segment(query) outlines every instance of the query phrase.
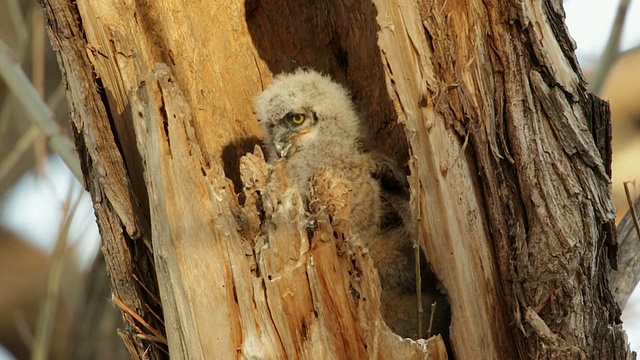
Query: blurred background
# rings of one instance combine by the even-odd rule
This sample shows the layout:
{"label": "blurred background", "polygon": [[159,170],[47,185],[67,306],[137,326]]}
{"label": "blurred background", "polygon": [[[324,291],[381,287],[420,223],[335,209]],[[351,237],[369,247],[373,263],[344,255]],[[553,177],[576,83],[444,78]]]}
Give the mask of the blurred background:
{"label": "blurred background", "polygon": [[[64,88],[56,61],[46,35],[43,16],[37,3],[25,0],[3,0],[5,11],[0,13],[0,66],[4,70],[0,79],[0,288],[0,343],[0,359],[28,359],[30,352],[24,344],[35,343],[36,349],[50,349],[51,359],[110,359],[127,358],[117,336],[112,330],[119,322],[119,314],[108,301],[110,295],[105,278],[104,266],[99,255],[99,238],[90,198],[65,162],[51,152],[52,139],[66,138],[72,141]],[[627,209],[622,182],[629,180],[640,180],[640,22],[640,5],[631,3],[623,26],[619,51],[606,75],[600,81],[598,68],[608,57],[602,57],[619,7],[618,1],[566,0],[564,4],[570,33],[576,42],[578,58],[596,93],[611,103],[613,127],[613,173],[614,201],[621,217]],[[624,326],[633,350],[640,351],[640,292],[635,292],[623,312]],[[78,330],[95,346],[113,348],[112,352],[98,354],[80,344],[68,344],[66,340],[73,330],[70,324],[80,319],[85,325]],[[35,91],[43,101],[39,103],[26,102],[20,91]],[[38,124],[32,120],[34,107],[39,108],[47,123]],[[95,328],[96,323],[104,324],[104,334]],[[37,322],[45,325],[34,330]],[[7,76],[18,76],[8,82]],[[92,303],[97,298],[101,304]]]}

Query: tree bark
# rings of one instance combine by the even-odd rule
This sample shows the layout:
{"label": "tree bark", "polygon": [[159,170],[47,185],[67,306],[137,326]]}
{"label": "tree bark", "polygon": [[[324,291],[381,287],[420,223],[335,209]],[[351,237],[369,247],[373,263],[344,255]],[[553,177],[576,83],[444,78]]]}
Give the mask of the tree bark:
{"label": "tree bark", "polygon": [[[408,167],[415,215],[420,219],[420,238],[428,259],[447,290],[452,310],[451,342],[457,359],[566,358],[627,358],[628,346],[607,281],[609,262],[615,264],[614,210],[610,198],[610,136],[607,106],[587,91],[562,19],[564,15],[560,2],[469,2],[352,1],[346,2],[216,1],[76,2],[42,0],[50,33],[64,77],[86,184],[93,197],[114,298],[123,310],[127,327],[121,334],[132,357],[219,358],[446,358],[441,338],[419,341],[401,340],[384,325],[379,310],[380,286],[372,263],[362,246],[347,246],[345,240],[358,237],[347,229],[334,229],[326,217],[311,236],[305,230],[305,208],[282,167],[267,165],[256,148],[262,135],[250,104],[274,74],[307,65],[329,74],[349,88],[376,146]],[[325,202],[341,200],[325,193]]]}

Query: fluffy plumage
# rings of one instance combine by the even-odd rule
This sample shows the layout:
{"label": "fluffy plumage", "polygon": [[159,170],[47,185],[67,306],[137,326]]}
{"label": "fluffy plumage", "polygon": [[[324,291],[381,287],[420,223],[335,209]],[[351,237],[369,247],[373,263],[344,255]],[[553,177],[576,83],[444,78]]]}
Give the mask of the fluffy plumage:
{"label": "fluffy plumage", "polygon": [[[270,86],[256,99],[256,108],[257,114],[269,138],[271,160],[276,156],[286,158],[289,171],[304,195],[308,189],[309,178],[316,171],[325,167],[343,167],[354,166],[370,160],[359,151],[360,125],[347,91],[329,78],[316,72],[298,69],[295,73],[277,75]],[[293,122],[293,116],[304,116],[304,122],[298,125]]]}
{"label": "fluffy plumage", "polygon": [[[277,75],[264,92],[257,97],[255,106],[258,117],[265,129],[270,161],[280,158],[285,159],[287,170],[305,198],[312,189],[314,175],[326,170],[340,178],[340,184],[348,187],[348,226],[351,232],[358,235],[369,248],[380,277],[383,290],[383,317],[393,331],[405,337],[415,336],[415,295],[415,278],[412,228],[414,224],[409,210],[406,177],[389,158],[381,154],[363,149],[365,131],[360,128],[361,124],[347,90],[327,77],[312,70],[299,69],[293,73]],[[425,292],[427,301],[440,294],[434,287],[432,292]],[[438,331],[447,332],[448,322]]]}
{"label": "fluffy plumage", "polygon": [[359,234],[366,243],[378,230],[381,214],[380,199],[380,185],[371,175],[374,164],[371,155],[361,150],[361,132],[359,120],[346,90],[330,79],[314,71],[299,70],[292,74],[282,74],[275,77],[272,84],[255,100],[257,113],[268,137],[270,159],[285,158],[287,170],[298,187],[302,196],[306,197],[310,189],[312,176],[322,170],[328,168],[345,178],[356,192],[351,192],[351,210],[349,218],[352,232]]}

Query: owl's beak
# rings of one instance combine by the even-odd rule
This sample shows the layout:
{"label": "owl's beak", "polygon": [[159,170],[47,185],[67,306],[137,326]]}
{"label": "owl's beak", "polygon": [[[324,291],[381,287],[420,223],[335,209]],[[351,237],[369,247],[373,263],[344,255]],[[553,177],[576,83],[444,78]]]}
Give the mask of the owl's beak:
{"label": "owl's beak", "polygon": [[291,149],[292,145],[292,143],[288,142],[274,141],[273,144],[275,150],[277,155],[281,158],[286,157]]}

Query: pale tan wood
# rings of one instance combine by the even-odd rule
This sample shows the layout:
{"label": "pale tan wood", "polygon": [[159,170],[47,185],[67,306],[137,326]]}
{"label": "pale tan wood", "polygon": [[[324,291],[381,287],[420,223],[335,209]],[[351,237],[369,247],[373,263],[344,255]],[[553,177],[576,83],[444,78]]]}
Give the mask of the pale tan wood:
{"label": "pale tan wood", "polygon": [[[446,84],[439,80],[435,69],[428,39],[424,36],[424,27],[433,25],[423,21],[417,4],[405,0],[398,5],[384,1],[377,1],[379,24],[384,25],[379,34],[379,45],[386,63],[389,94],[394,100],[400,121],[407,124],[407,137],[411,146],[412,159],[411,163],[413,200],[419,203],[420,230],[428,258],[447,290],[450,297],[452,312],[451,338],[457,358],[506,359],[515,357],[508,322],[503,315],[498,275],[490,235],[484,222],[481,195],[472,168],[463,155],[467,147],[446,123],[454,120],[439,112],[439,101],[447,103],[447,86],[460,87],[464,84]],[[442,22],[447,15],[433,5],[430,10],[435,12],[426,16]],[[469,89],[477,98],[468,101],[482,101],[485,94],[478,89]],[[460,76],[473,77],[472,72]],[[447,32],[443,27],[436,31]]]}

